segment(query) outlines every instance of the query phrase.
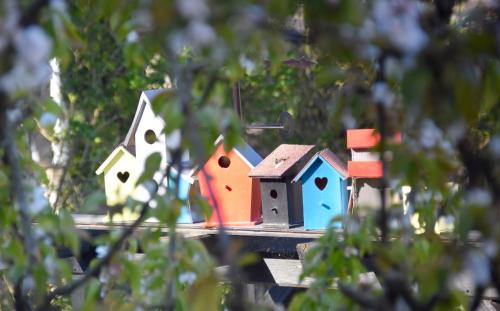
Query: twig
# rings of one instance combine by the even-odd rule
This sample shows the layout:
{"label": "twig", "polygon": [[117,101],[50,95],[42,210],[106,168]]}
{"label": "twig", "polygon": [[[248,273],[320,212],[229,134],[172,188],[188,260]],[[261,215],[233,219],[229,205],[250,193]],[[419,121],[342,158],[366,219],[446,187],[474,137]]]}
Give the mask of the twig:
{"label": "twig", "polygon": [[371,309],[377,309],[381,310],[388,309],[390,308],[385,308],[384,304],[378,299],[368,294],[354,288],[353,287],[342,282],[338,282],[338,286],[341,291],[345,295],[350,298],[358,304],[363,307]]}
{"label": "twig", "polygon": [[486,288],[483,286],[476,286],[475,288],[474,295],[470,303],[469,308],[468,310],[472,311],[477,309],[479,306]]}
{"label": "twig", "polygon": [[[86,271],[82,278],[73,281],[60,287],[56,288],[47,294],[42,304],[35,309],[41,311],[46,309],[50,305],[51,301],[57,297],[66,295],[72,292],[84,284],[88,281],[110,262],[116,252],[119,251],[123,244],[135,230],[145,219],[150,208],[150,204],[157,192],[159,188],[157,184],[148,201],[142,204],[139,217],[129,226],[125,228],[123,232],[115,242],[111,244],[108,251],[104,257],[98,259],[97,263]],[[163,184],[166,174],[164,174],[160,180],[159,185]]]}
{"label": "twig", "polygon": [[[387,164],[384,155],[386,147],[386,118],[385,107],[383,102],[376,102],[378,126],[380,137],[379,149],[380,159],[382,167],[382,176],[380,179],[380,187],[379,191],[380,195],[380,201],[381,205],[380,210],[380,220],[381,238],[382,242],[386,242],[388,234],[387,221],[387,205],[385,193],[387,186]],[[378,67],[375,82],[385,82],[384,67],[384,58],[383,54],[378,61]]]}
{"label": "twig", "polygon": [[[11,194],[16,202],[16,209],[19,215],[20,229],[23,241],[23,246],[28,257],[28,265],[26,274],[29,274],[31,269],[37,261],[39,251],[32,231],[31,222],[31,218],[25,192],[23,185],[22,169],[18,157],[18,152],[13,133],[11,121],[8,116],[8,104],[5,96],[0,93],[0,134],[1,144],[5,152],[5,157],[6,161],[9,166]],[[26,292],[16,296],[18,298],[26,295]],[[16,286],[16,290],[22,290],[22,288]],[[23,276],[19,282],[22,282]]]}

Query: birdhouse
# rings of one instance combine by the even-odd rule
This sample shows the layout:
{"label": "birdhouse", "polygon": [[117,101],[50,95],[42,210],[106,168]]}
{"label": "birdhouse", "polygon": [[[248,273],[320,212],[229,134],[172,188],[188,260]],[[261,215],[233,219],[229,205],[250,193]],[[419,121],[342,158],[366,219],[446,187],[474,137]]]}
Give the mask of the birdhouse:
{"label": "birdhouse", "polygon": [[[147,158],[152,154],[158,152],[161,156],[161,163],[158,171],[153,177],[158,183],[163,173],[171,163],[171,158],[168,151],[168,145],[179,145],[180,131],[175,131],[168,136],[163,133],[165,125],[163,119],[155,114],[152,108],[152,102],[157,95],[168,90],[149,90],[142,92],[136,112],[131,126],[123,143],[112,152],[96,172],[98,175],[105,173],[105,189],[108,206],[123,204],[129,196],[140,202],[148,202],[150,195],[148,190],[136,183],[143,172]],[[182,207],[179,223],[189,223],[202,221],[202,217],[198,213],[191,214],[192,209],[189,204],[188,195],[193,180],[188,173],[183,171],[180,176],[178,186],[172,178],[161,185],[158,191],[159,195],[165,194],[167,188],[171,190],[176,186],[178,198],[186,201],[186,205]],[[138,215],[125,210],[117,219],[122,220],[135,220]],[[182,156],[180,167],[189,162],[189,156],[186,151]],[[174,177],[177,172],[176,168],[170,168]]]}
{"label": "birdhouse", "polygon": [[182,224],[190,224],[204,221],[204,217],[200,210],[196,206],[191,204],[190,197],[192,190],[196,188],[197,182],[191,177],[191,173],[183,172],[179,177],[177,170],[171,168],[171,175],[168,181],[168,187],[170,190],[177,189],[177,198],[178,198],[186,203],[181,207],[180,214],[177,220],[177,223]]}
{"label": "birdhouse", "polygon": [[302,186],[302,200],[304,223],[305,230],[312,230],[325,229],[333,217],[345,214],[347,210],[348,199],[347,188],[347,168],[346,164],[328,149],[324,149],[311,158],[294,179],[293,182],[300,182]]}
{"label": "birdhouse", "polygon": [[[352,191],[354,200],[353,205],[368,208],[379,208],[381,200],[380,196],[381,185],[380,180],[383,176],[383,168],[379,153],[373,151],[380,141],[380,134],[373,129],[353,129],[347,131],[347,148],[351,150],[351,154],[352,160],[348,162],[348,176],[352,178]],[[401,136],[399,133],[389,139],[389,140],[397,143],[401,141]],[[386,202],[390,202],[390,189],[384,189],[384,194],[386,197]]]}
{"label": "birdhouse", "polygon": [[104,173],[104,177],[106,200],[107,206],[113,206],[124,203],[128,196],[133,196],[135,189],[135,184],[139,177],[139,172],[136,168],[138,164],[133,152],[133,151],[121,144],[116,148],[113,151],[99,167],[96,171],[97,176]]}
{"label": "birdhouse", "polygon": [[269,155],[258,165],[250,171],[249,176],[260,180],[260,184],[262,201],[263,225],[274,227],[287,228],[293,226],[302,224],[303,220],[301,189],[300,182],[292,183],[293,178],[305,164],[314,154],[313,145],[298,145],[282,144]]}
{"label": "birdhouse", "polygon": [[[169,135],[164,134],[165,123],[162,117],[155,114],[152,104],[154,99],[160,94],[172,91],[170,90],[161,89],[157,90],[147,90],[142,92],[133,121],[124,141],[124,145],[134,149],[137,160],[143,170],[147,159],[152,153],[159,153],[161,156],[161,162],[160,167],[164,167],[171,162],[171,157],[168,151],[168,146],[177,144],[180,139],[180,131],[175,131]],[[186,151],[182,156],[181,161],[186,162],[189,160],[189,155]]]}
{"label": "birdhouse", "polygon": [[210,219],[207,222],[207,226],[215,226],[220,225],[216,209],[218,209],[223,224],[227,226],[239,226],[255,224],[261,222],[261,207],[259,185],[259,181],[248,177],[248,174],[262,159],[258,153],[248,145],[244,143],[239,144],[229,151],[224,151],[223,140],[223,136],[219,136],[215,143],[216,146],[215,151],[212,155],[201,167],[196,170],[195,174],[199,182],[200,192],[214,209]]}

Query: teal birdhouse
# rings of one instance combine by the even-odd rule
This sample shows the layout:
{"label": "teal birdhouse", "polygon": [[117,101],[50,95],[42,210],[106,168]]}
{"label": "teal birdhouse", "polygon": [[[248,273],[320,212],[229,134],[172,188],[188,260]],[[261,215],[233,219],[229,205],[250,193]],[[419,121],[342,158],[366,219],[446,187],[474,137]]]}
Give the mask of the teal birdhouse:
{"label": "teal birdhouse", "polygon": [[170,191],[177,191],[177,197],[185,203],[181,208],[177,223],[182,224],[190,224],[204,221],[204,217],[200,209],[196,205],[191,204],[190,197],[192,191],[197,191],[195,190],[198,186],[197,181],[192,178],[190,173],[182,173],[179,177],[177,171],[173,168],[171,168],[171,175],[168,182],[168,187]]}
{"label": "teal birdhouse", "polygon": [[316,153],[293,180],[293,182],[300,182],[302,185],[302,199],[304,223],[305,230],[312,230],[325,229],[332,218],[346,213],[348,201],[347,186],[347,165],[328,149],[325,149],[320,152]]}

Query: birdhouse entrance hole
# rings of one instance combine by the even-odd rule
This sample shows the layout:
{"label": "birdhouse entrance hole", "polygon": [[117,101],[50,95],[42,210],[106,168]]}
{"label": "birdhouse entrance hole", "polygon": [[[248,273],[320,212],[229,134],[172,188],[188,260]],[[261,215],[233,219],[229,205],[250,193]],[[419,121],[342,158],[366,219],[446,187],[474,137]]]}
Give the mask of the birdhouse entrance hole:
{"label": "birdhouse entrance hole", "polygon": [[278,195],[277,191],[274,189],[273,188],[270,192],[270,195],[273,199],[277,199]]}
{"label": "birdhouse entrance hole", "polygon": [[123,183],[125,183],[128,179],[130,175],[129,172],[125,171],[126,172],[118,172],[117,174],[117,178]]}
{"label": "birdhouse entrance hole", "polygon": [[322,191],[323,190],[326,188],[328,182],[328,178],[326,177],[321,177],[323,178],[317,177],[315,179],[315,184],[318,189]]}
{"label": "birdhouse entrance hole", "polygon": [[157,137],[154,131],[149,129],[145,133],[145,137],[144,135],[145,140],[148,144],[152,144],[156,142],[157,141]]}
{"label": "birdhouse entrance hole", "polygon": [[231,160],[226,156],[222,156],[220,157],[219,157],[218,161],[218,165],[223,168],[228,168],[230,166]]}

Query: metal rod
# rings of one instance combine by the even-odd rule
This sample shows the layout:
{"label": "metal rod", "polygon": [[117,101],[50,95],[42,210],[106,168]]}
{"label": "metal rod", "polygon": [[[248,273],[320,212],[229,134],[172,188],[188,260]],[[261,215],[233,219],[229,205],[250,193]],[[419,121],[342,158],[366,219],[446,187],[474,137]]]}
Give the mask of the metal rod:
{"label": "metal rod", "polygon": [[236,113],[240,120],[243,120],[242,111],[241,99],[240,92],[240,82],[238,81],[234,83],[232,90],[233,105]]}
{"label": "metal rod", "polygon": [[251,124],[246,126],[247,129],[283,129],[285,128],[284,125],[280,124]]}

